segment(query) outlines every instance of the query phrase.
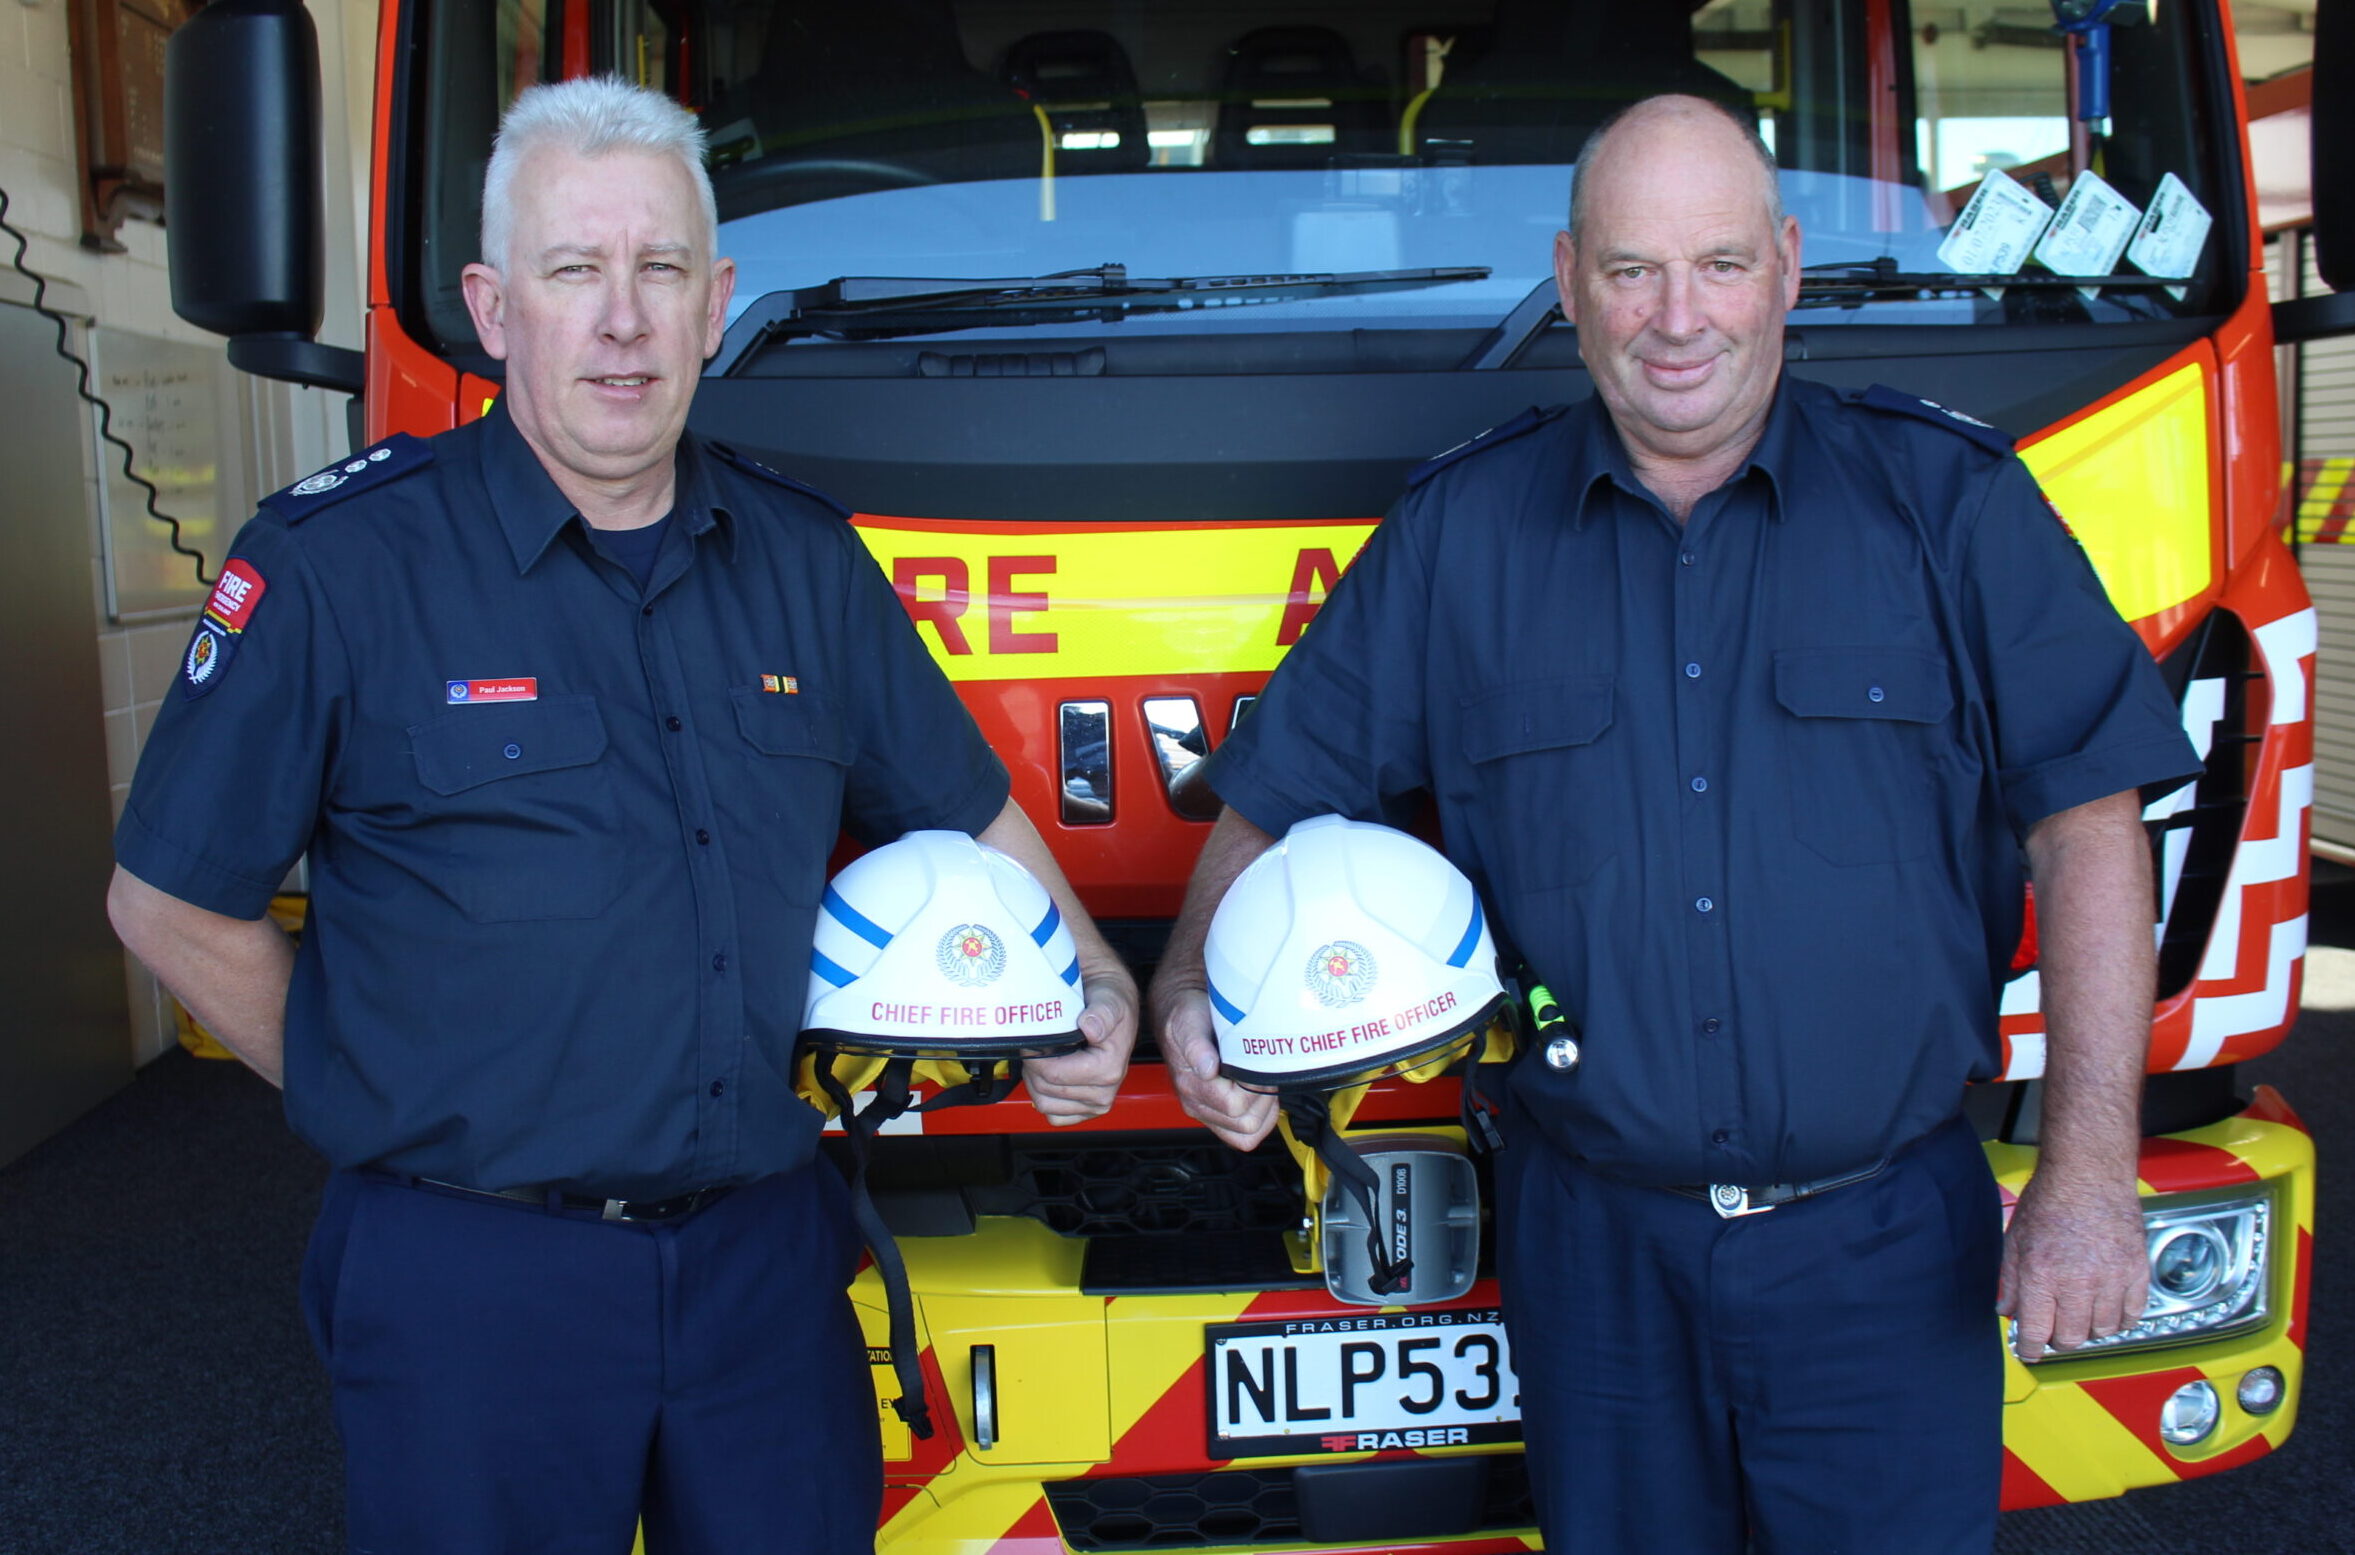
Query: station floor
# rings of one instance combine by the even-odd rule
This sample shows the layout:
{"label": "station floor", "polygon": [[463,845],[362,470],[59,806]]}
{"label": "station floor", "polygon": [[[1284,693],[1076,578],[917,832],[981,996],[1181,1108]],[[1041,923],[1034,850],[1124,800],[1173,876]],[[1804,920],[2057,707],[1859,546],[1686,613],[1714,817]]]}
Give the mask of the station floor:
{"label": "station floor", "polygon": [[[274,1091],[236,1066],[173,1054],[147,1067],[128,1089],[0,1174],[0,1555],[327,1555],[341,1548],[339,1469],[324,1380],[296,1310],[295,1279],[323,1170],[285,1128]],[[2305,1015],[2288,1043],[2243,1070],[2242,1082],[2276,1084],[2312,1127],[2323,1160],[2306,1384],[2297,1431],[2281,1450],[2237,1472],[2106,1501],[2006,1515],[1998,1555],[2144,1555],[2210,1549],[2242,1555],[2355,1555],[2355,1163],[2355,875],[2330,870],[2318,878]]]}

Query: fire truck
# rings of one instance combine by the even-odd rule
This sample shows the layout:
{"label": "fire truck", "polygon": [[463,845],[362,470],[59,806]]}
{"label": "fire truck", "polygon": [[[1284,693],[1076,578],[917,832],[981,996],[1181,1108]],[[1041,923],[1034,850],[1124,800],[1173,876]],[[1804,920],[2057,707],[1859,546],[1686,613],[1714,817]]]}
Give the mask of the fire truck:
{"label": "fire truck", "polygon": [[[482,413],[500,388],[461,303],[485,158],[502,108],[532,81],[614,72],[694,108],[709,131],[722,248],[741,268],[733,319],[694,400],[693,428],[839,496],[1092,912],[1145,974],[1217,804],[1199,775],[1420,460],[1525,410],[1591,392],[1548,270],[1578,147],[1611,109],[1657,90],[1696,92],[1756,118],[1806,242],[1787,370],[1846,389],[1884,382],[2008,430],[2172,687],[2205,771],[2147,809],[2161,928],[2140,1166],[2152,1297],[2128,1331],[2031,1368],[2007,1358],[2005,1505],[2076,1501],[2233,1469],[2279,1446],[2298,1414],[2313,1246],[2314,1152],[2288,1098],[2235,1080],[2295,1019],[2306,930],[2316,619],[2282,536],[2274,344],[2350,327],[2338,298],[2267,306],[2235,32],[2223,0],[1704,0],[859,0],[384,0],[377,58],[364,351],[321,345],[317,65],[299,0],[213,0],[171,44],[174,302],[250,371],[358,393],[357,439],[438,432]],[[1081,1129],[1047,1130],[1021,1097],[901,1117],[879,1137],[869,1183],[905,1257],[937,1434],[918,1440],[898,1420],[882,1290],[861,1276],[888,1478],[880,1542],[888,1551],[1515,1550],[1534,1546],[1515,1391],[1472,1175],[1466,1290],[1442,1302],[1362,1306],[1328,1289],[1320,1233],[1338,1215],[1281,1148],[1233,1153],[1185,1118],[1148,1040],[1113,1110]],[[1969,1103],[2008,1199],[2035,1166],[2045,1050],[2032,931],[2001,998],[2000,1065]],[[1454,1078],[1375,1085],[1349,1129],[1442,1154],[1466,1150]],[[2315,91],[2317,210],[2326,263],[2355,266],[2344,201],[2350,109]]]}

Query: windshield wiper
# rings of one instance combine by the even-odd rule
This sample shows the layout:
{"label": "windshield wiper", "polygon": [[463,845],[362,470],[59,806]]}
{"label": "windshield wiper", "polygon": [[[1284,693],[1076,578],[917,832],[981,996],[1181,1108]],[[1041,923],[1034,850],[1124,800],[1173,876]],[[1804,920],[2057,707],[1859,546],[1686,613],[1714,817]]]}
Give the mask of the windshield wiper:
{"label": "windshield wiper", "polygon": [[2081,287],[2125,287],[2142,288],[2185,285],[2185,280],[2130,274],[2068,276],[2045,273],[1981,274],[1946,272],[1913,272],[1900,270],[1892,257],[1884,256],[1870,260],[1829,262],[1804,267],[1798,307],[1855,306],[1868,301],[1956,296],[1994,287],[2051,290]]}
{"label": "windshield wiper", "polygon": [[967,329],[986,323],[1015,326],[1114,319],[1130,313],[1178,311],[1436,286],[1487,279],[1489,266],[1288,274],[1257,274],[1162,278],[1130,276],[1124,265],[1109,265],[1029,278],[841,277],[811,288],[769,293],[747,308],[731,326],[709,372],[723,377],[769,342],[811,336],[866,340]]}

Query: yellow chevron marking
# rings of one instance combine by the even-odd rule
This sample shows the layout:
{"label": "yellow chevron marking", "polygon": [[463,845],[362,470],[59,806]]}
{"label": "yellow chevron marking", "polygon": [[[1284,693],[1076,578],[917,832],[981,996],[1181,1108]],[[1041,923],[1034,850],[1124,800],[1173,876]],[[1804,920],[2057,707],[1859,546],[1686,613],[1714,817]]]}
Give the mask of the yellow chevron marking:
{"label": "yellow chevron marking", "polygon": [[[2294,522],[2296,537],[2303,543],[2326,541],[2341,543],[2355,542],[2355,525],[2343,525],[2336,533],[2324,534],[2322,528],[2347,497],[2351,480],[2355,480],[2355,457],[2339,457],[2310,461],[2315,471],[2314,478],[2297,497]],[[2295,484],[2299,474],[2293,469],[2289,479]]]}
{"label": "yellow chevron marking", "polygon": [[2213,576],[2205,370],[2195,362],[2100,412],[2058,430],[2019,451],[2091,560],[2120,614],[2130,621],[2142,619],[2200,594]]}
{"label": "yellow chevron marking", "polygon": [[2070,1501],[2115,1497],[2131,1487],[2166,1482],[2179,1477],[2176,1468],[2158,1456],[2100,1404],[2074,1385],[2062,1384],[2038,1389],[2027,1406],[2006,1410],[2004,1443],[2060,1494]]}
{"label": "yellow chevron marking", "polygon": [[1119,1336],[1111,1360],[1112,1439],[1116,1444],[1167,1396],[1191,1366],[1204,1359],[1204,1326],[1238,1320],[1252,1298],[1252,1293],[1232,1293],[1215,1296],[1152,1296],[1112,1298],[1106,1309],[1107,1331]]}

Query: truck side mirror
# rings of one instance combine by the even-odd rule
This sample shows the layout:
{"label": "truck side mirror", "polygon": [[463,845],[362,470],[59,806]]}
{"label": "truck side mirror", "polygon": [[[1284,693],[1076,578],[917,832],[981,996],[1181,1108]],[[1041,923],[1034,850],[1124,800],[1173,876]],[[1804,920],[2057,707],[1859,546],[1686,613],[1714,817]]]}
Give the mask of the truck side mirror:
{"label": "truck side mirror", "polygon": [[229,337],[229,360],[245,372],[357,394],[364,380],[360,353],[319,344],[314,338],[324,313],[325,254],[321,184],[319,60],[315,29],[300,0],[213,0],[174,32],[166,48],[165,181],[173,309],[190,324]]}
{"label": "truck side mirror", "polygon": [[2313,220],[2318,266],[2325,282],[2339,293],[2355,292],[2355,90],[2355,4],[2349,0],[2321,0],[2316,9],[2311,128]]}
{"label": "truck side mirror", "polygon": [[2355,80],[2355,0],[2318,0],[2314,26],[2315,40],[2310,111],[2312,221],[2317,267],[2330,292],[2272,304],[2274,331],[2278,345],[2355,334],[2355,102],[2347,89]]}

